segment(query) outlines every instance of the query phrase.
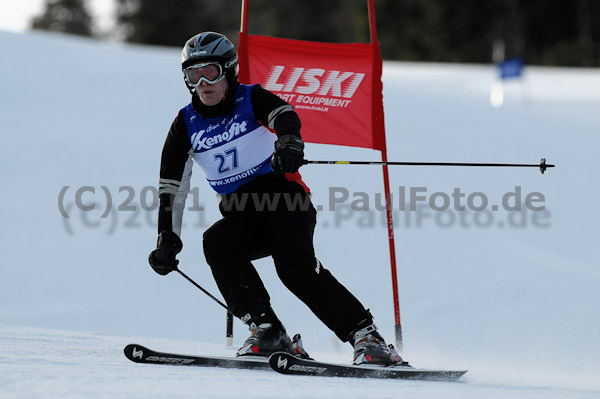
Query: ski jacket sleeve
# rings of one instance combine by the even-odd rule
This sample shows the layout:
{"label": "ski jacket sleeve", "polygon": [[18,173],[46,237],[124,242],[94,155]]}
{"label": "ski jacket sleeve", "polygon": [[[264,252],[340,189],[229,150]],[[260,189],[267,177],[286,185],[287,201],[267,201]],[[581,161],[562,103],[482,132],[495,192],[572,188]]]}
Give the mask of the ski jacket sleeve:
{"label": "ski jacket sleeve", "polygon": [[257,120],[270,129],[275,131],[278,137],[286,135],[292,135],[301,138],[300,130],[301,124],[299,117],[291,105],[273,93],[263,88],[258,84],[253,87],[251,94],[251,100],[255,116]]}
{"label": "ski jacket sleeve", "polygon": [[162,152],[159,185],[159,200],[158,231],[159,235],[162,231],[172,231],[181,236],[181,226],[186,197],[190,189],[190,184],[192,169],[191,144],[189,140],[183,114],[181,110],[172,124],[165,141]]}

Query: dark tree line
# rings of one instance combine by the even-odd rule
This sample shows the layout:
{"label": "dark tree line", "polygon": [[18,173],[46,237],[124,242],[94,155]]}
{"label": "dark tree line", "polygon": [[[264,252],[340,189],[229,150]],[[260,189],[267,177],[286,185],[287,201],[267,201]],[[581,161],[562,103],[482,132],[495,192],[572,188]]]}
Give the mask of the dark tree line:
{"label": "dark tree line", "polygon": [[[379,40],[383,58],[389,60],[482,63],[492,62],[492,47],[494,42],[503,41],[506,56],[523,56],[527,64],[600,67],[600,2],[596,0],[400,0],[375,0]],[[117,3],[115,19],[121,38],[130,42],[180,47],[192,35],[200,31],[215,30],[225,34],[236,43],[241,17],[241,0],[113,0]],[[248,30],[250,34],[266,35],[306,40],[334,42],[365,42],[369,40],[369,33],[366,0],[250,0]],[[31,23],[33,28],[91,36],[93,22],[87,10],[87,0],[46,0],[46,10]]]}
{"label": "dark tree line", "polygon": [[34,29],[74,34],[84,36],[92,36],[93,28],[93,21],[86,4],[84,0],[47,0],[45,3],[45,8],[43,13],[32,20],[31,27]]}

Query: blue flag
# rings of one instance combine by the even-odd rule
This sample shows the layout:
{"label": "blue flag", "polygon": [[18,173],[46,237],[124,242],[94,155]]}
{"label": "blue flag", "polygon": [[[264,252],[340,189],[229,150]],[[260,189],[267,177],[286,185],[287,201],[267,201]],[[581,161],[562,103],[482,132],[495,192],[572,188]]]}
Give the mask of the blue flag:
{"label": "blue flag", "polygon": [[501,79],[516,78],[520,77],[522,73],[524,63],[522,58],[510,58],[512,59],[507,59],[503,61],[499,64],[500,74]]}

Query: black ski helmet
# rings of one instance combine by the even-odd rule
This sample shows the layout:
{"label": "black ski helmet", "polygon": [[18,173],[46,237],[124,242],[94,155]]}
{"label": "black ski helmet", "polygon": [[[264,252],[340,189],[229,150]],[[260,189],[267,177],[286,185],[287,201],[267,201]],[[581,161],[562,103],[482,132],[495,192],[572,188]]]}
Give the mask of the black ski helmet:
{"label": "black ski helmet", "polygon": [[[185,44],[182,51],[182,70],[194,64],[201,62],[219,62],[224,69],[229,84],[232,85],[237,79],[237,73],[238,57],[234,46],[227,37],[219,33],[213,32],[202,32],[189,39]],[[187,88],[193,93],[194,88],[186,83]]]}

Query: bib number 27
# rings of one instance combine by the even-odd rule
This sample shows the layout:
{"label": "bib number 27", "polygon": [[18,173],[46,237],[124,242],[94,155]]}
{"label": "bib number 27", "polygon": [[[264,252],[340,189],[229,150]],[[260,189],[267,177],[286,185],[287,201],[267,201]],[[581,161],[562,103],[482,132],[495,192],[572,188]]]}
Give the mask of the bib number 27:
{"label": "bib number 27", "polygon": [[227,150],[222,153],[218,153],[214,155],[214,159],[218,162],[218,167],[217,165],[218,172],[222,174],[234,169],[237,169],[239,165],[238,160],[238,156],[237,147],[234,147]]}

